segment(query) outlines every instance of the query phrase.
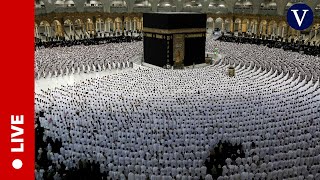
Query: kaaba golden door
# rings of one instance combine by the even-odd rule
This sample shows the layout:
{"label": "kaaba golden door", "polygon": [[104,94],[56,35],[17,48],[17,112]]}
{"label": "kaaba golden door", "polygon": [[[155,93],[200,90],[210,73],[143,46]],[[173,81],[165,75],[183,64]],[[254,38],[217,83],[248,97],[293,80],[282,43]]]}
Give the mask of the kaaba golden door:
{"label": "kaaba golden door", "polygon": [[174,34],[173,37],[173,54],[174,54],[173,58],[174,66],[177,67],[183,67],[184,63],[183,61],[184,59],[184,49],[185,35],[183,34]]}

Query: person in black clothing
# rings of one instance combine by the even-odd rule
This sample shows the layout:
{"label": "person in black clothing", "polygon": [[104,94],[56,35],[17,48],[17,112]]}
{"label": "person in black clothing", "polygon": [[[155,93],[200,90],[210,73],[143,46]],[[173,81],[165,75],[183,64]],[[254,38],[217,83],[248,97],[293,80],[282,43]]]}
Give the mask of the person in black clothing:
{"label": "person in black clothing", "polygon": [[36,42],[35,45],[36,48],[45,47],[43,48],[62,47],[68,47],[78,45],[87,45],[85,46],[92,45],[97,45],[107,43],[118,43],[127,42],[138,41],[142,41],[142,37],[141,36],[135,37],[131,35],[132,36],[127,36],[121,35],[123,36],[111,37],[105,37],[99,38],[85,39],[75,40],[71,40],[65,41],[67,40],[54,41],[42,42],[41,40]]}

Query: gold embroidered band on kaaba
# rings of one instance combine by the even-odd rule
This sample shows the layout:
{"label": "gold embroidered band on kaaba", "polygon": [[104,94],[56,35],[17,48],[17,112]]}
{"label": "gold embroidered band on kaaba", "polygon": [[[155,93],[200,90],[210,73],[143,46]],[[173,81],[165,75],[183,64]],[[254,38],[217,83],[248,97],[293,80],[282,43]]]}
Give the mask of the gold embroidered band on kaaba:
{"label": "gold embroidered band on kaaba", "polygon": [[[147,37],[161,39],[165,39],[169,40],[173,38],[169,35],[159,34],[153,33],[149,33],[145,32],[144,35],[144,37]],[[207,35],[204,33],[186,33],[184,34],[185,38],[193,38],[204,37]],[[181,34],[183,34],[182,32]]]}
{"label": "gold embroidered band on kaaba", "polygon": [[193,28],[177,29],[164,29],[150,28],[144,27],[143,30],[143,32],[155,33],[162,34],[169,34],[186,33],[206,33],[206,28]]}

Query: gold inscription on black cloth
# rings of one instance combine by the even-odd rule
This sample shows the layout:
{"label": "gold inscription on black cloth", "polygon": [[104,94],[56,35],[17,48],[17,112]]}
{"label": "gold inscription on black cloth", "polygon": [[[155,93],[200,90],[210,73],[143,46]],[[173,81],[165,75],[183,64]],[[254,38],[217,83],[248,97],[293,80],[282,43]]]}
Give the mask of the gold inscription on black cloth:
{"label": "gold inscription on black cloth", "polygon": [[143,32],[155,33],[162,34],[169,34],[186,33],[206,33],[206,28],[193,28],[177,29],[164,29],[150,28],[144,27],[143,30]]}
{"label": "gold inscription on black cloth", "polygon": [[144,33],[144,36],[147,37],[152,37],[152,34],[150,33]]}
{"label": "gold inscription on black cloth", "polygon": [[167,37],[167,64],[169,64],[169,56],[170,58],[169,54],[170,56],[170,50],[169,52],[170,46],[170,39],[169,41],[170,37],[168,35]]}
{"label": "gold inscription on black cloth", "polygon": [[186,37],[187,38],[191,38],[204,37],[204,34],[200,33],[198,34],[186,34],[185,38]]}
{"label": "gold inscription on black cloth", "polygon": [[163,35],[157,34],[156,33],[156,38],[159,39],[163,39]]}
{"label": "gold inscription on black cloth", "polygon": [[185,43],[184,45],[185,39],[185,35],[183,34],[174,34],[173,37],[173,60],[175,65],[178,66],[183,66],[184,62],[183,63],[184,57],[184,49]]}

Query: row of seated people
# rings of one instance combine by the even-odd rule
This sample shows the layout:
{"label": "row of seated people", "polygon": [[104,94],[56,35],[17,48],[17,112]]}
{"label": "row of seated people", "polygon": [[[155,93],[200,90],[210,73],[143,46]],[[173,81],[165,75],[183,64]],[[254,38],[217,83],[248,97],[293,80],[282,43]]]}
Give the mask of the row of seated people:
{"label": "row of seated people", "polygon": [[221,41],[227,42],[244,43],[262,45],[269,46],[267,47],[273,48],[271,47],[277,48],[281,48],[285,50],[290,50],[296,52],[303,52],[303,53],[308,55],[319,56],[320,54],[320,46],[313,46],[309,43],[308,45],[304,44],[304,41],[295,42],[291,42],[287,40],[285,42],[274,39],[273,40],[267,39],[253,38],[249,37],[235,36],[222,36],[218,39]]}
{"label": "row of seated people", "polygon": [[307,80],[313,79],[314,82],[320,78],[320,58],[316,56],[301,54],[297,52],[285,51],[282,49],[274,48],[270,48],[266,46],[260,46],[256,44],[246,44],[230,42],[218,41],[213,40],[209,39],[206,44],[206,52],[213,52],[213,48],[218,48],[219,54],[222,54],[224,58],[223,60],[225,64],[236,66],[242,64],[254,68],[258,68],[260,71],[269,70],[273,67],[278,69],[278,73],[284,72],[285,73],[296,74],[300,74],[302,77],[302,79],[307,78]]}
{"label": "row of seated people", "polygon": [[80,64],[77,66],[65,67],[65,69],[55,70],[51,71],[35,72],[35,79],[46,78],[56,77],[61,76],[71,75],[75,74],[86,73],[99,72],[109,70],[121,70],[125,68],[133,68],[133,62],[129,62],[128,60],[126,61],[112,61],[102,62],[102,64],[101,65],[96,63],[97,64],[88,65]]}
{"label": "row of seated people", "polygon": [[78,46],[63,47],[45,48],[36,50],[35,55],[35,79],[45,78],[53,76],[55,77],[83,72],[91,72],[104,71],[110,69],[121,69],[126,68],[134,66],[131,61],[133,56],[141,55],[143,49],[142,42],[122,42],[120,43],[112,43],[96,45],[86,46],[82,45]]}
{"label": "row of seated people", "polygon": [[115,37],[103,37],[97,38],[99,37],[87,39],[68,40],[64,40],[52,41],[43,42],[40,40],[38,40],[40,41],[35,43],[35,48],[43,48],[62,47],[68,47],[78,45],[87,45],[85,46],[92,45],[96,45],[110,43],[117,43],[130,42],[141,41],[143,37],[139,36],[117,36]]}
{"label": "row of seated people", "polygon": [[[265,179],[320,179],[320,90],[319,79],[308,78],[306,72],[283,71],[281,66],[288,61],[277,59],[270,59],[267,66],[258,62],[236,61],[242,59],[251,58],[237,53],[230,53],[230,55],[210,66],[199,69],[178,70],[156,69],[134,69],[122,73],[89,79],[75,85],[68,85],[42,92],[35,95],[36,112],[42,112],[39,122],[44,129],[44,137],[61,140],[62,144],[58,152],[53,152],[47,147],[47,157],[54,165],[63,164],[66,169],[77,168],[79,159],[100,164],[100,173],[108,173],[108,179],[160,179]],[[223,148],[219,142],[228,143],[235,147],[241,143],[241,149],[236,147],[236,153],[229,152],[230,155],[221,155],[222,159],[214,161],[215,154],[223,154],[222,150],[211,151],[216,147]],[[235,64],[236,76],[231,78],[226,75],[226,69],[231,65]],[[234,48],[231,44],[226,43],[222,45]],[[290,59],[291,64],[298,62]],[[254,48],[240,45],[243,48]]]}

